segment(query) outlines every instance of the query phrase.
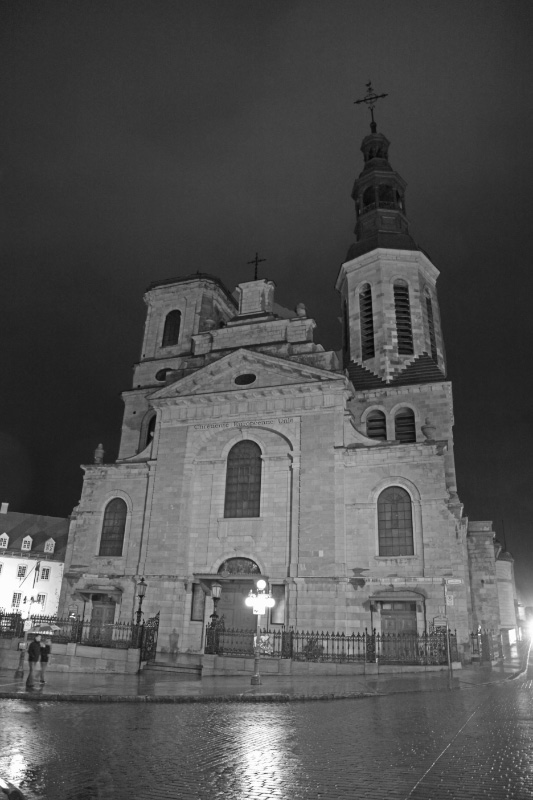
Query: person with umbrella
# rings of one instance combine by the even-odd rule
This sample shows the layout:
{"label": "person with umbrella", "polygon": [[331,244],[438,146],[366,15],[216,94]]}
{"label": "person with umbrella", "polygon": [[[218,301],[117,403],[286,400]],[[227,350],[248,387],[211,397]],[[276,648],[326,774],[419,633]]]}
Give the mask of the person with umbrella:
{"label": "person with umbrella", "polygon": [[35,666],[39,661],[41,656],[41,647],[40,643],[41,637],[38,633],[28,647],[28,652],[29,674],[26,683],[26,688],[31,689],[34,685],[34,681],[33,674]]}
{"label": "person with umbrella", "polygon": [[40,683],[43,684],[45,683],[45,674],[48,663],[51,650],[51,639],[44,639],[40,646],[40,662],[41,666]]}

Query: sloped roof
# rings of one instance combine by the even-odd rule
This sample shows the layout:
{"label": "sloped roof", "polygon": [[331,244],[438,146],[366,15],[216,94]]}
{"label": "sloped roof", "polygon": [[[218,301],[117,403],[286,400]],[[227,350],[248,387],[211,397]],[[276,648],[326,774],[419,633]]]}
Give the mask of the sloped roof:
{"label": "sloped roof", "polygon": [[411,385],[436,382],[441,382],[446,379],[445,375],[426,352],[416,358],[389,382],[385,381],[370,370],[358,363],[350,363],[347,368],[348,374],[356,390],[369,390],[394,386]]}
{"label": "sloped roof", "polygon": [[[4,514],[0,514],[0,535],[6,533],[9,537],[7,552],[15,552],[35,556],[45,556],[51,560],[64,561],[68,536],[69,518],[59,518],[41,515],[35,515],[9,511]],[[27,536],[31,536],[33,541],[31,551],[21,551],[22,541]],[[51,537],[55,542],[55,548],[53,553],[45,553],[44,548],[45,544]]]}

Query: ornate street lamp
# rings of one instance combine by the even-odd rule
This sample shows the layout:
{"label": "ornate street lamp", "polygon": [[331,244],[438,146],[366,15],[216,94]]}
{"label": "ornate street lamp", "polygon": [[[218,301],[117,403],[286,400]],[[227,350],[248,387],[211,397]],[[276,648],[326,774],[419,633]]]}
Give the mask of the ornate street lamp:
{"label": "ornate street lamp", "polygon": [[136,624],[140,626],[142,614],[142,603],[144,598],[146,594],[147,586],[144,577],[142,577],[137,585],[137,595],[139,599],[139,603],[138,608],[136,614]]}
{"label": "ornate street lamp", "polygon": [[245,600],[245,604],[253,609],[253,614],[257,615],[257,619],[254,654],[254,674],[251,679],[251,685],[257,685],[261,684],[261,677],[259,673],[260,643],[260,617],[265,614],[267,608],[272,608],[275,604],[275,600],[267,589],[267,584],[265,580],[261,579],[256,582],[256,594],[251,589],[248,596]]}
{"label": "ornate street lamp", "polygon": [[217,608],[218,601],[219,601],[221,596],[222,588],[221,584],[215,581],[211,586],[211,595],[213,599],[213,612],[211,616],[211,626],[216,627],[218,619]]}

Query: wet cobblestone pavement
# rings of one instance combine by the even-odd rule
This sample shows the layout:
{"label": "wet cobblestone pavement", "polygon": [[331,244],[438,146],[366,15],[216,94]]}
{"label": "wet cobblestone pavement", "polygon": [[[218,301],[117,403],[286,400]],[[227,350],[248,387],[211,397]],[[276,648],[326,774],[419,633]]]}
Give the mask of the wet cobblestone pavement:
{"label": "wet cobblestone pavement", "polygon": [[0,700],[0,775],[20,786],[30,800],[94,800],[102,798],[125,800],[138,797],[249,800],[297,800],[301,798],[435,800],[443,798],[533,798],[533,683],[529,674],[515,681],[445,692],[394,695],[318,702],[246,705],[238,703],[181,705],[145,704],[28,703],[20,700]]}

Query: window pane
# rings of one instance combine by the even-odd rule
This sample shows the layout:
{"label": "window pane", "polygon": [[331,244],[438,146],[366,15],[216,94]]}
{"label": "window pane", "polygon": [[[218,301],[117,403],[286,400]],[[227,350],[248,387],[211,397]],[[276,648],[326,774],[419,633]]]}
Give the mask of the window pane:
{"label": "window pane", "polygon": [[382,492],[378,500],[378,522],[379,556],[397,556],[414,554],[412,521],[411,500],[409,494],[403,489],[399,487],[390,487]]}
{"label": "window pane", "polygon": [[181,313],[177,310],[172,310],[167,316],[165,322],[162,344],[163,347],[174,345],[178,343],[181,320]]}
{"label": "window pane", "polygon": [[99,554],[101,556],[122,556],[123,543],[127,511],[126,503],[121,498],[115,498],[109,502],[105,510]]}
{"label": "window pane", "polygon": [[229,453],[227,463],[226,489],[224,515],[226,517],[258,517],[260,513],[261,469],[261,451],[256,443],[249,441],[244,441],[236,444]]}

